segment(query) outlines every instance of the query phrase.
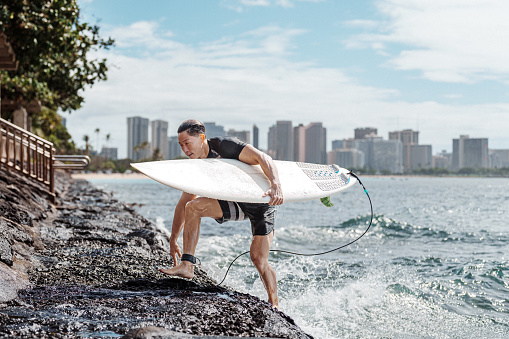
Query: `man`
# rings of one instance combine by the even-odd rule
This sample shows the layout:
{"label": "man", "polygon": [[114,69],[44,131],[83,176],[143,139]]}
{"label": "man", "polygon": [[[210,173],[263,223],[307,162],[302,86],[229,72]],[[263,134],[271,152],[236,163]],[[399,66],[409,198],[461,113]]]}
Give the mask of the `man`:
{"label": "man", "polygon": [[[194,275],[193,265],[196,261],[194,256],[199,237],[201,217],[211,217],[220,223],[230,220],[242,220],[245,215],[251,220],[253,238],[250,249],[251,259],[259,273],[268,295],[268,300],[274,307],[279,308],[278,302],[276,273],[268,262],[268,256],[274,233],[274,222],[276,211],[276,206],[283,204],[283,196],[276,167],[271,157],[236,138],[225,137],[206,139],[204,125],[196,120],[187,120],[181,124],[178,130],[178,141],[184,153],[191,159],[216,158],[223,158],[236,159],[251,165],[259,165],[271,183],[269,190],[262,195],[271,197],[269,203],[245,203],[231,202],[196,196],[188,193],[183,192],[175,210],[170,241],[170,253],[173,258],[175,267],[168,269],[159,269],[162,273],[191,279]],[[183,254],[176,241],[183,229]],[[177,256],[181,258],[181,263],[177,266]]]}

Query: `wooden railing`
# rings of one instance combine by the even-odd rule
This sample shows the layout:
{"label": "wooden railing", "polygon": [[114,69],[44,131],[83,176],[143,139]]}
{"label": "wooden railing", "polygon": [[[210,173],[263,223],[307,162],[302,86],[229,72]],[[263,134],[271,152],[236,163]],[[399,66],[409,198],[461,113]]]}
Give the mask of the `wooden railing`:
{"label": "wooden railing", "polygon": [[53,168],[58,169],[81,170],[85,168],[90,164],[90,160],[89,156],[83,155],[55,155],[54,157]]}
{"label": "wooden railing", "polygon": [[53,164],[55,151],[52,143],[45,140],[5,120],[0,118],[0,167],[4,167],[8,170],[13,170],[23,175],[39,182],[47,186],[50,192],[54,195],[54,168]]}

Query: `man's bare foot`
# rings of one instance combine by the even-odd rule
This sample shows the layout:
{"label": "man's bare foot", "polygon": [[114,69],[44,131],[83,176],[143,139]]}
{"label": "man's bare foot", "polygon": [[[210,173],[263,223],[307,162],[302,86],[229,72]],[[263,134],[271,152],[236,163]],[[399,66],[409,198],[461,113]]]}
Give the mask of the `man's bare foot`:
{"label": "man's bare foot", "polygon": [[182,261],[181,264],[175,267],[167,269],[163,268],[159,268],[159,271],[165,274],[173,276],[178,276],[183,278],[192,279],[194,275],[194,267],[192,263],[186,261]]}

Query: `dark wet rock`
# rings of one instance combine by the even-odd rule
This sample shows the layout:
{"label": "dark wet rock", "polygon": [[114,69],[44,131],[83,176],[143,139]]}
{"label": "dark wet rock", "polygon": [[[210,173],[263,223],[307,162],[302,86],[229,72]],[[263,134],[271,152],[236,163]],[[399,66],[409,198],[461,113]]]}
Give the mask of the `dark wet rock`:
{"label": "dark wet rock", "polygon": [[13,266],[13,261],[12,248],[10,244],[7,239],[3,238],[0,238],[0,260],[9,266]]}
{"label": "dark wet rock", "polygon": [[195,267],[195,276],[193,280],[170,278],[158,272],[157,268],[171,266],[172,260],[168,252],[168,235],[128,206],[114,199],[110,193],[99,190],[83,180],[72,180],[64,173],[56,173],[56,204],[52,204],[45,189],[17,175],[0,171],[0,332],[0,336],[51,338],[93,337],[160,338],[192,338],[197,336],[213,338],[228,336],[292,338],[309,338],[288,316],[272,308],[270,304],[253,296],[240,293],[216,284],[199,266]]}

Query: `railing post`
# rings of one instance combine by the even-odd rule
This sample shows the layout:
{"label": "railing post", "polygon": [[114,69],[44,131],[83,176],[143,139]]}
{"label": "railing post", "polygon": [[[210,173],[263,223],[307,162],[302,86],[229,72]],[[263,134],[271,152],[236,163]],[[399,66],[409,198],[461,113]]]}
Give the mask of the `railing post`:
{"label": "railing post", "polygon": [[20,169],[25,175],[25,147],[23,142],[26,135],[24,134],[26,133],[20,133],[19,143],[20,151]]}
{"label": "railing post", "polygon": [[32,157],[31,142],[31,138],[28,134],[27,139],[27,173],[29,177],[32,177]]}
{"label": "railing post", "polygon": [[0,166],[3,162],[4,152],[4,145],[5,145],[4,141],[4,137],[3,130],[2,126],[0,126]]}
{"label": "railing post", "polygon": [[5,120],[0,118],[0,164],[8,170],[12,169],[27,177],[35,180],[47,186],[54,199],[54,158],[55,150],[52,143],[40,138]]}
{"label": "railing post", "polygon": [[9,135],[11,134],[8,127],[6,127],[6,163],[7,167],[9,167],[10,158],[10,154],[11,144],[10,137]]}
{"label": "railing post", "polygon": [[55,193],[54,190],[54,159],[55,149],[52,147],[50,147],[50,191],[53,195]]}

